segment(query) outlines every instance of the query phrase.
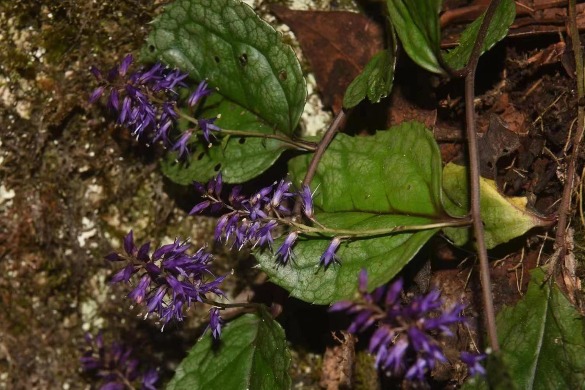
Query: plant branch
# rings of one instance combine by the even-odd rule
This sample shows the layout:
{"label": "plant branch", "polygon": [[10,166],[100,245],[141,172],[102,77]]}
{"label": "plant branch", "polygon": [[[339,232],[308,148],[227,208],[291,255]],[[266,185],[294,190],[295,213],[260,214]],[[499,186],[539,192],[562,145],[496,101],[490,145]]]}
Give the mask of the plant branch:
{"label": "plant branch", "polygon": [[[558,259],[563,260],[567,252],[566,231],[570,214],[576,169],[576,164],[584,132],[585,112],[585,107],[579,103],[578,110],[577,129],[572,142],[573,148],[568,163],[566,180],[561,199],[557,228],[555,239],[555,247],[558,252]],[[576,67],[578,99],[580,103],[585,95],[585,82],[582,52],[580,38],[576,20],[576,0],[569,0],[569,25]]]}
{"label": "plant branch", "polygon": [[486,12],[478,33],[469,61],[466,67],[465,82],[465,104],[466,130],[468,141],[470,168],[470,213],[473,223],[480,266],[480,276],[488,336],[492,350],[497,353],[499,349],[495,319],[495,313],[491,288],[491,279],[484,233],[484,226],[481,218],[480,193],[479,155],[475,119],[475,108],[474,104],[475,92],[474,87],[476,70],[484,40],[490,23],[501,0],[492,0]]}
{"label": "plant branch", "polygon": [[[221,129],[220,133],[222,134],[235,136],[246,137],[251,137],[269,139],[274,139],[290,145],[302,150],[313,152],[313,151],[317,150],[318,146],[316,143],[302,140],[295,140],[288,137],[284,135],[276,134],[268,134],[256,132],[236,130],[225,129]],[[186,120],[195,125],[198,125],[198,120],[195,118],[182,112],[179,112],[179,115]]]}
{"label": "plant branch", "polygon": [[[336,116],[319,143],[317,148],[310,163],[302,183],[301,189],[305,185],[309,186],[313,179],[317,169],[318,165],[326,150],[344,121],[345,117],[345,113],[343,107]],[[293,211],[293,215],[300,215],[301,205],[300,198],[297,198]]]}
{"label": "plant branch", "polygon": [[323,227],[314,227],[298,223],[291,221],[287,221],[291,226],[300,229],[300,232],[304,233],[320,235],[342,236],[348,238],[354,238],[380,236],[398,233],[408,231],[418,231],[450,227],[460,227],[470,225],[472,222],[470,218],[464,218],[460,219],[452,219],[439,222],[417,225],[402,225],[386,228],[366,230],[338,229]]}
{"label": "plant branch", "polygon": [[469,61],[466,66],[458,70],[451,68],[447,62],[444,59],[440,50],[437,56],[441,65],[451,77],[458,78],[466,77],[472,70],[475,71],[481,52],[490,23],[500,3],[500,0],[492,0],[486,11],[475,42],[470,55]]}

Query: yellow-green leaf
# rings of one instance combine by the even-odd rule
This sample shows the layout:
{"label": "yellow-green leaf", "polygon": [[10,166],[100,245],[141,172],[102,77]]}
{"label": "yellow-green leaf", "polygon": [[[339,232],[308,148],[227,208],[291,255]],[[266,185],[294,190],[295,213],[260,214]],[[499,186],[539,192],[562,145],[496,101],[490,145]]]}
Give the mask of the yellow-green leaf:
{"label": "yellow-green leaf", "polygon": [[[481,214],[485,229],[485,239],[488,249],[522,235],[532,228],[539,226],[546,226],[553,222],[527,209],[527,197],[506,197],[500,194],[494,181],[480,177],[481,207]],[[469,211],[468,171],[466,167],[450,163],[443,168],[444,207],[452,216],[463,216]],[[443,231],[457,245],[463,245],[470,240],[471,232],[469,228],[447,228]]]}

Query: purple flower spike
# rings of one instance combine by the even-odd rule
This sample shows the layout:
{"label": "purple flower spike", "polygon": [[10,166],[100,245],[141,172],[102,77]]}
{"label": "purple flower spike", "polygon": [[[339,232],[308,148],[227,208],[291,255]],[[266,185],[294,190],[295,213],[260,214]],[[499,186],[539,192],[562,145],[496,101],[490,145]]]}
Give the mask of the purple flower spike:
{"label": "purple flower spike", "polygon": [[281,246],[280,246],[275,255],[277,259],[282,265],[286,265],[290,259],[294,259],[294,255],[292,249],[292,247],[295,243],[298,236],[298,232],[292,231],[286,238]]}
{"label": "purple flower spike", "polygon": [[203,80],[205,81],[200,82],[200,83],[196,89],[191,95],[188,100],[188,104],[191,108],[192,107],[196,105],[200,102],[202,98],[208,96],[214,91],[208,87],[207,81]]}
{"label": "purple flower spike", "polygon": [[84,336],[87,344],[80,361],[84,372],[92,377],[92,382],[97,385],[101,389],[118,389],[137,388],[142,383],[142,389],[154,390],[158,377],[158,372],[154,369],[139,370],[139,361],[133,357],[132,350],[126,346],[120,343],[113,343],[107,347],[105,346],[100,332],[95,337],[88,333]]}
{"label": "purple flower spike", "polygon": [[[461,315],[464,306],[458,305],[447,311],[440,309],[443,305],[439,292],[434,290],[423,296],[417,296],[405,304],[401,303],[400,296],[403,286],[401,278],[387,286],[380,287],[371,293],[366,292],[367,275],[363,269],[359,276],[359,285],[360,299],[354,302],[346,301],[337,303],[331,306],[330,311],[344,311],[354,316],[348,331],[352,333],[363,332],[373,327],[376,329],[371,337],[368,349],[376,358],[376,366],[391,375],[414,381],[424,381],[427,374],[439,363],[445,363],[447,360],[436,337],[441,334],[447,336],[452,335],[449,326],[466,322]],[[476,367],[476,360],[468,355],[462,355],[462,360],[470,366],[470,373],[480,372],[483,367]]]}
{"label": "purple flower spike", "polygon": [[92,67],[91,72],[96,78],[100,85],[91,93],[90,102],[95,103],[104,95],[109,96],[107,104],[110,109],[117,117],[117,123],[129,129],[133,136],[148,143],[156,142],[162,140],[167,147],[173,144],[169,139],[169,132],[174,125],[178,116],[175,108],[179,95],[176,89],[186,87],[184,81],[189,75],[178,70],[171,70],[158,63],[149,68],[132,71],[133,59],[132,55],[127,55],[120,64],[108,72],[105,79],[97,68]]}
{"label": "purple flower spike", "polygon": [[[215,277],[210,268],[212,256],[201,248],[193,254],[188,253],[191,246],[188,242],[177,239],[171,244],[164,245],[155,249],[153,254],[149,255],[150,243],[143,244],[137,251],[134,246],[133,234],[129,233],[125,240],[125,250],[129,251],[128,256],[117,255],[119,259],[127,261],[129,263],[112,277],[112,282],[128,282],[134,277],[135,288],[127,295],[131,300],[140,305],[145,305],[146,315],[153,313],[159,316],[163,326],[173,319],[182,320],[184,310],[188,309],[193,302],[201,302],[211,294],[218,296],[224,295],[219,286],[225,277]],[[107,258],[114,258],[111,254]]]}
{"label": "purple flower spike", "polygon": [[340,263],[339,259],[335,254],[341,242],[340,238],[335,237],[330,243],[328,247],[321,257],[320,260],[320,264],[327,268],[330,264],[335,263]]}

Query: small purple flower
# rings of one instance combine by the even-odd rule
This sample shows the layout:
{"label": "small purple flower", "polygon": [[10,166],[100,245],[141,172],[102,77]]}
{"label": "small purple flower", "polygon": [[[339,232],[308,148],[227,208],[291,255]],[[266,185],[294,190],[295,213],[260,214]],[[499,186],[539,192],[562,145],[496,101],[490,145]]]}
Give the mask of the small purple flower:
{"label": "small purple flower", "polygon": [[125,57],[118,68],[118,72],[119,76],[124,77],[133,61],[133,55],[129,54],[125,56]]}
{"label": "small purple flower", "polygon": [[171,150],[173,151],[177,151],[177,155],[178,159],[180,159],[185,156],[189,154],[188,145],[192,135],[192,131],[190,130],[186,130],[181,136],[177,142],[172,146]]}
{"label": "small purple flower", "polygon": [[210,135],[214,135],[210,132],[212,131],[216,131],[218,132],[222,130],[217,126],[213,123],[218,119],[216,116],[215,118],[203,119],[202,118],[198,119],[198,125],[202,132],[202,134],[207,143],[211,143],[210,139]]}
{"label": "small purple flower", "polygon": [[409,380],[423,381],[428,373],[436,366],[437,362],[443,363],[447,360],[436,338],[439,334],[447,336],[452,335],[449,326],[466,321],[461,315],[463,305],[455,305],[451,310],[441,311],[442,303],[439,291],[434,290],[425,295],[416,297],[406,304],[400,303],[400,293],[403,287],[401,278],[386,287],[381,287],[368,294],[367,289],[367,276],[363,269],[359,278],[359,291],[362,297],[357,301],[342,301],[331,306],[330,311],[344,311],[354,316],[353,320],[348,330],[352,333],[364,332],[376,325],[376,329],[371,337],[368,349],[376,358],[376,366],[394,376],[403,376]]}
{"label": "small purple flower", "polygon": [[460,356],[462,362],[467,365],[468,369],[469,376],[473,377],[477,375],[482,376],[486,376],[486,370],[480,362],[488,356],[485,354],[475,354],[463,351]]}
{"label": "small purple flower", "polygon": [[221,196],[221,192],[223,187],[223,178],[221,172],[219,172],[215,178],[214,178],[209,182],[207,186],[207,190],[208,194],[213,195],[218,198]]}
{"label": "small purple flower", "polygon": [[153,89],[154,91],[163,90],[171,91],[176,93],[175,88],[179,87],[183,88],[188,86],[183,81],[188,77],[188,73],[184,73],[177,69],[175,69],[163,75],[162,80],[159,81]]}
{"label": "small purple flower", "polygon": [[136,253],[134,253],[136,248],[135,247],[133,235],[133,230],[129,230],[131,231],[125,236],[124,241],[124,248],[126,253],[130,256],[134,255]]}
{"label": "small purple flower", "polygon": [[288,208],[281,203],[286,200],[291,198],[295,195],[293,193],[288,191],[292,183],[289,181],[281,180],[278,184],[275,190],[270,203],[272,207],[280,211],[289,212]]}
{"label": "small purple flower", "polygon": [[272,220],[262,226],[258,229],[256,233],[257,243],[260,247],[268,247],[272,250],[273,237],[272,232],[278,225],[277,221]]}
{"label": "small purple flower", "polygon": [[304,184],[300,194],[304,213],[307,217],[307,218],[312,219],[314,215],[313,204],[313,195],[314,195],[311,191],[310,187]]}
{"label": "small purple flower", "polygon": [[151,277],[146,273],[140,280],[136,288],[131,291],[128,295],[128,297],[137,303],[141,304],[146,296],[151,282]]}
{"label": "small purple flower", "polygon": [[94,90],[90,96],[89,101],[92,104],[96,102],[101,98],[104,93],[105,89],[105,86],[100,86]]}
{"label": "small purple flower", "polygon": [[164,122],[161,122],[162,126],[158,127],[155,134],[152,142],[156,142],[160,140],[166,145],[170,144],[169,137],[169,132],[173,125],[173,121],[169,119]]}
{"label": "small purple flower", "polygon": [[275,254],[278,262],[283,265],[287,264],[290,259],[294,260],[294,254],[292,248],[296,241],[298,237],[298,232],[294,231],[287,236],[283,243],[279,248]]}
{"label": "small purple flower", "polygon": [[210,329],[212,333],[213,339],[218,340],[221,334],[222,320],[220,316],[220,312],[219,308],[213,307],[209,310],[209,317],[210,319],[209,324],[207,329]]}
{"label": "small purple flower", "polygon": [[189,215],[199,214],[201,212],[208,208],[211,204],[211,202],[207,200],[199,203],[193,207],[189,213]]}
{"label": "small purple flower", "polygon": [[141,385],[141,390],[157,390],[156,386],[155,386],[159,376],[157,370],[155,369],[148,369],[143,375],[143,377]]}
{"label": "small purple flower", "polygon": [[205,81],[200,82],[198,86],[195,91],[191,94],[188,100],[188,104],[191,108],[192,107],[196,105],[205,97],[209,95],[214,91],[208,87],[207,81],[203,80]]}
{"label": "small purple flower", "polygon": [[336,252],[341,242],[340,238],[335,237],[330,243],[328,247],[321,257],[320,260],[320,264],[326,268],[333,263],[340,263],[339,259],[336,255],[335,251]]}

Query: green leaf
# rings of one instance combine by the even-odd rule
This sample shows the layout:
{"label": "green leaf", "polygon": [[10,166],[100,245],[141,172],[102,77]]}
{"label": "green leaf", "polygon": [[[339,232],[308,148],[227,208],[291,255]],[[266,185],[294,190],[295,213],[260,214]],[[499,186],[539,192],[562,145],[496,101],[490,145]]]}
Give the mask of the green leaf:
{"label": "green leaf", "polygon": [[391,22],[395,28],[396,32],[399,37],[406,52],[413,61],[423,68],[435,73],[443,74],[444,72],[439,62],[437,55],[440,51],[440,27],[438,14],[439,14],[441,7],[442,0],[387,0],[387,4]]}
{"label": "green leaf", "polygon": [[531,280],[526,295],[514,308],[506,308],[498,315],[497,322],[502,347],[511,373],[520,389],[557,389],[561,388],[572,389],[582,388],[585,383],[585,331],[583,318],[564,296],[556,285],[550,286],[542,269],[535,269],[531,274]]}
{"label": "green leaf", "polygon": [[[440,152],[431,132],[418,122],[405,122],[386,131],[379,131],[374,136],[360,137],[351,137],[344,134],[338,134],[327,150],[323,157],[313,180],[313,187],[318,189],[315,195],[315,205],[326,212],[349,211],[426,216],[436,218],[447,215],[443,210],[441,198],[441,178],[442,166]],[[310,155],[303,155],[290,160],[289,167],[293,183],[299,183],[303,178],[311,159]]]}
{"label": "green leaf", "polygon": [[269,390],[290,389],[291,381],[288,372],[290,357],[285,337],[284,332],[276,321],[263,309],[260,315],[246,314],[228,323],[222,332],[219,346],[215,345],[209,333],[199,340],[178,367],[174,376],[168,385],[166,390],[191,390],[262,389]]}
{"label": "green leaf", "polygon": [[518,389],[583,389],[585,382],[585,334],[584,319],[565,297],[556,285],[551,286],[542,269],[536,269],[531,272],[531,280],[526,294],[516,306],[503,309],[497,317],[497,326],[503,358]]}
{"label": "green leaf", "polygon": [[344,96],[343,105],[346,109],[354,107],[367,97],[373,103],[377,103],[389,94],[392,88],[396,58],[392,50],[386,49],[374,55],[362,72],[354,79],[347,89]]}
{"label": "green leaf", "polygon": [[[509,28],[515,19],[516,9],[514,0],[502,0],[496,10],[489,26],[487,32],[481,51],[482,54],[491,49],[495,44],[506,36]],[[456,48],[444,53],[443,58],[450,67],[454,69],[460,69],[466,66],[468,62],[482,22],[485,14],[485,13],[467,27],[462,34],[460,40],[459,44]]]}
{"label": "green leaf", "polygon": [[[284,150],[288,149],[288,145],[278,140],[252,137],[230,137],[220,144],[215,144],[210,148],[202,142],[191,143],[191,153],[186,161],[176,161],[176,153],[168,153],[162,164],[162,170],[165,175],[178,184],[187,185],[194,181],[205,182],[214,177],[220,169],[225,183],[239,183],[247,181],[259,175],[274,164]],[[215,124],[224,129],[246,131],[267,134],[273,134],[272,129],[251,112],[215,93],[206,102],[200,117],[205,118],[219,116]]]}
{"label": "green leaf", "polygon": [[[317,188],[314,205],[321,211],[316,214],[316,219],[327,228],[360,231],[383,229],[398,226],[424,225],[449,218],[443,210],[441,203],[441,162],[438,147],[430,132],[420,123],[408,122],[368,137],[354,137],[338,134],[323,156],[313,180],[313,188]],[[319,266],[320,258],[331,240],[331,236],[302,237],[293,248],[297,259],[284,266],[276,266],[274,256],[267,251],[258,255],[261,268],[270,276],[272,281],[286,288],[292,295],[308,302],[325,304],[352,297],[357,290],[357,276],[362,268],[367,268],[371,289],[389,281],[407,264],[436,230],[432,229],[416,232],[404,232],[343,241],[337,253],[342,265],[332,265],[326,270]],[[310,156],[300,156],[290,160],[289,167],[293,182],[300,182],[310,161]],[[281,243],[282,239],[275,243],[275,247]]]}
{"label": "green leaf", "polygon": [[[543,218],[526,209],[527,197],[506,197],[500,194],[494,181],[480,177],[480,191],[481,195],[480,206],[485,229],[485,240],[488,248],[492,248],[524,234],[533,227],[549,225],[551,221]],[[451,163],[443,169],[443,185],[445,196],[444,200],[445,208],[452,216],[465,216],[469,209],[469,185],[467,168]],[[444,232],[457,245],[462,246],[471,239],[471,230],[467,228],[445,228]]]}
{"label": "green leaf", "polygon": [[[415,232],[400,233],[372,238],[343,241],[337,252],[341,264],[332,265],[326,269],[319,266],[320,258],[331,241],[330,237],[309,238],[303,237],[298,240],[294,247],[295,260],[284,266],[277,264],[272,253],[266,251],[256,254],[261,267],[269,276],[271,281],[288,290],[291,295],[309,303],[326,304],[352,298],[357,291],[357,280],[360,269],[365,268],[368,272],[368,281],[370,290],[391,280],[412,258],[420,249],[438,230],[434,229]],[[380,215],[360,212],[340,212],[338,213],[322,213],[315,215],[318,221],[328,227],[340,229],[365,230],[387,228],[397,226],[426,224],[432,222],[429,218],[406,216]],[[275,241],[275,248],[283,242],[282,238]]]}
{"label": "green leaf", "polygon": [[281,131],[290,135],[294,131],[304,107],[306,96],[306,84],[302,74],[300,65],[291,48],[282,42],[281,35],[259,18],[249,6],[238,0],[177,0],[165,8],[164,13],[153,22],[153,29],[141,53],[144,60],[149,61],[159,60],[188,72],[192,78],[199,80],[207,79],[210,85],[218,88],[221,94],[258,115],[268,123],[275,125]]}

